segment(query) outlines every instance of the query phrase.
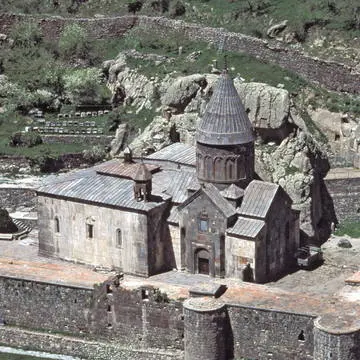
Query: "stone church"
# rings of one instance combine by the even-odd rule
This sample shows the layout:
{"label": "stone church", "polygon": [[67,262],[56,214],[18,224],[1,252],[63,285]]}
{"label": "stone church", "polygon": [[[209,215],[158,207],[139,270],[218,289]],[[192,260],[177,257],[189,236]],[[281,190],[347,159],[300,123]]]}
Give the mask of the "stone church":
{"label": "stone church", "polygon": [[292,200],[279,185],[258,180],[254,171],[254,135],[250,121],[229,74],[225,70],[220,76],[197,130],[195,147],[180,143],[173,144],[142,159],[132,157],[131,150],[127,148],[122,159],[115,159],[91,168],[51,178],[38,190],[39,218],[39,248],[40,254],[77,262],[116,269],[125,273],[146,277],[162,272],[174,269],[216,277],[228,277],[263,283],[273,280],[285,273],[297,262],[294,255],[299,246],[299,212],[292,209]]}

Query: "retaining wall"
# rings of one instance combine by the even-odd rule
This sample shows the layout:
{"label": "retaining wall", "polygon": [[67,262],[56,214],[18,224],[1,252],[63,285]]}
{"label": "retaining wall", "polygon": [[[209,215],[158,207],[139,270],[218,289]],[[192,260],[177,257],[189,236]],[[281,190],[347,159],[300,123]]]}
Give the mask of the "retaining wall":
{"label": "retaining wall", "polygon": [[90,145],[109,145],[114,137],[115,136],[102,135],[104,136],[98,135],[40,135],[44,143],[51,144],[59,143],[64,144],[69,144],[80,143]]}
{"label": "retaining wall", "polygon": [[88,31],[90,36],[96,38],[115,38],[121,36],[134,26],[145,28],[152,32],[167,36],[170,31],[178,31],[181,36],[186,36],[191,39],[219,44],[226,38],[224,45],[224,50],[243,52],[267,62],[273,63],[298,74],[309,81],[321,84],[332,90],[343,91],[354,93],[358,93],[360,89],[360,73],[354,72],[352,68],[344,64],[330,61],[326,61],[308,56],[297,50],[286,47],[280,42],[274,41],[268,41],[241,34],[229,32],[220,28],[212,28],[194,24],[189,24],[182,21],[169,19],[161,17],[133,16],[127,16],[107,18],[90,18],[92,19],[51,17],[41,19],[25,15],[1,14],[0,19],[0,32],[8,34],[12,25],[18,21],[33,19],[39,23],[46,38],[53,40],[57,39],[66,24],[75,22],[84,26]]}
{"label": "retaining wall", "polygon": [[18,208],[23,207],[29,208],[32,210],[36,209],[37,205],[36,195],[35,190],[31,189],[24,188],[4,187],[0,187],[0,208],[5,208],[12,212],[16,211]]}
{"label": "retaining wall", "polygon": [[121,346],[130,346],[136,348],[145,348],[169,349],[175,352],[183,350],[183,329],[182,306],[180,302],[168,301],[154,288],[129,290],[114,286],[111,282],[97,285],[93,288],[69,286],[8,277],[0,277],[0,319],[8,326],[14,326],[32,331],[48,331],[87,339],[108,342],[114,341]]}
{"label": "retaining wall", "polygon": [[359,201],[360,197],[360,177],[347,177],[349,178],[329,179],[324,179],[326,188],[328,192],[331,197],[333,205],[335,212],[337,222],[341,222],[345,220],[356,221],[360,221],[360,205]]}

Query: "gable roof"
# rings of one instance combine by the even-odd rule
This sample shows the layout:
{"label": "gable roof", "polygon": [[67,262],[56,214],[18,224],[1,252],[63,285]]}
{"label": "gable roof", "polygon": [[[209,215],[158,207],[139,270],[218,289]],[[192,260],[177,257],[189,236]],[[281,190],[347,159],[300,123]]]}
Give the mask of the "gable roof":
{"label": "gable roof", "polygon": [[212,145],[235,145],[248,143],[254,141],[253,128],[235,87],[232,79],[225,70],[220,76],[214,88],[213,94],[207,106],[204,114],[198,125],[196,139],[200,143]]}
{"label": "gable roof", "polygon": [[[133,193],[133,181],[128,179],[111,176],[96,174],[95,167],[86,171],[79,171],[78,174],[64,175],[57,177],[53,181],[49,181],[36,190],[41,195],[51,195],[70,199],[74,201],[82,201],[136,210],[146,212],[162,204],[164,201],[156,202],[140,202],[135,199]],[[163,200],[170,198],[168,194],[160,194]]]}
{"label": "gable roof", "polygon": [[193,166],[197,165],[196,164],[196,149],[194,146],[178,142],[166,147],[146,157],[146,159],[166,161]]}
{"label": "gable roof", "polygon": [[[139,167],[142,167],[141,163],[133,162],[123,162],[118,159],[114,159],[99,165],[97,165],[93,168],[100,174],[103,175],[114,176],[131,179],[135,179],[139,171]],[[159,165],[149,164],[145,166],[150,173],[150,177],[147,173],[147,176],[151,178],[151,174],[159,170]]]}
{"label": "gable roof", "polygon": [[212,203],[221,211],[226,218],[228,218],[236,214],[236,210],[227,200],[223,198],[218,189],[211,183],[202,184],[202,186],[182,204],[177,208],[181,211],[189,204],[203,193],[207,196]]}
{"label": "gable roof", "polygon": [[182,171],[177,169],[164,169],[158,172],[153,175],[153,191],[159,193],[165,193],[172,196],[172,202],[180,204],[185,201],[188,197],[188,187],[200,187],[195,172],[186,171]]}
{"label": "gable roof", "polygon": [[228,229],[227,232],[230,235],[234,235],[242,237],[255,238],[264,227],[266,223],[262,220],[239,217],[237,221],[234,226]]}
{"label": "gable roof", "polygon": [[269,210],[280,187],[276,184],[255,180],[253,180],[248,186],[245,190],[245,192],[241,207],[238,208],[238,214],[258,218],[262,219],[266,217]]}

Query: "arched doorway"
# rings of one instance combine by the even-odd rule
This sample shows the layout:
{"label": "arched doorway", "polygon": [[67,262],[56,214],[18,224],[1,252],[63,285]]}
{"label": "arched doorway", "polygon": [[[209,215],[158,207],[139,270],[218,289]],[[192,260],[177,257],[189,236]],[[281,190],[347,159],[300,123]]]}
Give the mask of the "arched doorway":
{"label": "arched doorway", "polygon": [[210,274],[210,265],[209,263],[210,259],[209,252],[204,249],[200,249],[195,252],[195,269],[196,273],[208,275]]}

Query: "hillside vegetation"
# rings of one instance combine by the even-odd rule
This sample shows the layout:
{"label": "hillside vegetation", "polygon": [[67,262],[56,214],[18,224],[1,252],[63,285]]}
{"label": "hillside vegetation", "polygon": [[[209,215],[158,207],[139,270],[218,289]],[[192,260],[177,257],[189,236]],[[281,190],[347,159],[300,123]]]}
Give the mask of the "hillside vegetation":
{"label": "hillside vegetation", "polygon": [[295,34],[299,41],[304,41],[310,28],[316,26],[322,29],[324,33],[337,30],[343,38],[350,39],[360,35],[360,3],[356,0],[306,0],[302,1],[288,0],[191,0],[105,0],[101,1],[93,0],[27,0],[23,1],[17,0],[0,0],[0,7],[3,12],[18,12],[28,14],[49,14],[67,16],[77,16],[82,17],[99,15],[116,16],[132,13],[150,15],[158,15],[181,18],[199,23],[225,28],[262,37],[266,35],[266,30],[270,25],[288,19],[288,26]]}
{"label": "hillside vegetation", "polygon": [[[156,54],[164,56],[169,60],[157,65],[143,57],[129,57],[127,64],[149,78],[163,78],[171,73],[181,75],[209,72],[216,67],[221,69],[224,65],[224,53],[217,47],[205,43],[193,42],[170,32],[165,38],[134,28],[122,39],[98,40],[91,39],[84,28],[75,24],[66,26],[57,42],[53,43],[47,42],[35,21],[25,21],[14,26],[7,40],[0,43],[0,154],[24,155],[35,158],[44,154],[56,155],[60,153],[81,151],[86,147],[82,144],[63,146],[50,146],[30,141],[30,147],[9,147],[9,138],[34,121],[28,114],[32,108],[43,110],[47,119],[54,119],[60,110],[83,104],[112,104],[112,95],[107,86],[101,65],[103,61],[115,58],[119,53],[133,48],[141,54]],[[348,38],[360,32],[357,16],[357,4],[353,1],[338,1],[333,9],[332,1],[305,1],[298,3],[260,0],[238,1],[203,0],[185,2],[180,0],[136,1],[117,1],[113,0],[95,1],[52,1],[46,0],[8,1],[0,0],[0,7],[3,12],[18,12],[42,16],[46,14],[68,16],[116,16],[130,13],[167,16],[248,33],[260,37],[265,37],[267,27],[283,19],[288,20],[288,31],[293,31],[298,42],[305,40],[310,28],[319,26],[322,33],[335,31],[341,36]],[[340,93],[329,92],[322,88],[311,85],[297,75],[244,54],[227,52],[227,59],[232,75],[248,81],[264,82],[270,85],[283,87],[291,93],[298,106],[306,110],[308,106],[325,107],[332,111],[347,112],[360,115],[360,101],[358,97]],[[106,132],[113,132],[119,122],[128,122],[135,131],[146,126],[154,115],[154,110],[145,110],[137,113],[128,105],[126,109],[119,111],[101,120]],[[339,15],[331,16],[335,12]]]}

